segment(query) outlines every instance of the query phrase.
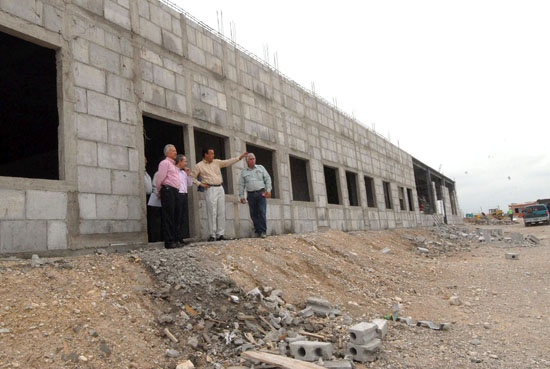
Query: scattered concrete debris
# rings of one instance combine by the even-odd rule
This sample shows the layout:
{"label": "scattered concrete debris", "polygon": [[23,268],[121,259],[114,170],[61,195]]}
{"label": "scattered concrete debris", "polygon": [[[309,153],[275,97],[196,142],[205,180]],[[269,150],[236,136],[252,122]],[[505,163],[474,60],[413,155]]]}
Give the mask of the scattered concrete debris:
{"label": "scattered concrete debris", "polygon": [[186,361],[181,363],[176,366],[176,369],[194,369],[195,367],[193,363],[189,360]]}
{"label": "scattered concrete debris", "polygon": [[306,309],[302,310],[302,312],[307,311],[301,315],[307,314],[310,309],[313,313],[320,316],[341,315],[341,311],[338,309],[333,309],[333,308],[329,301],[319,298],[309,297],[306,302]]}
{"label": "scattered concrete debris", "polygon": [[387,254],[391,252],[391,249],[387,247],[381,250],[382,255],[383,254]]}
{"label": "scattered concrete debris", "polygon": [[449,299],[449,304],[452,305],[456,306],[460,306],[462,303],[459,297],[457,296],[451,296]]}
{"label": "scattered concrete debris", "polygon": [[318,361],[319,359],[328,360],[332,357],[333,349],[332,344],[327,342],[311,341],[296,341],[289,344],[291,356],[297,359],[312,362]]}
{"label": "scattered concrete debris", "polygon": [[262,363],[272,364],[284,369],[323,369],[324,367],[311,363],[306,362],[299,360],[293,359],[286,357],[263,352],[247,351],[249,352],[244,352],[240,355],[246,359],[247,359],[257,363],[264,362]]}
{"label": "scattered concrete debris", "polygon": [[507,259],[514,260],[518,260],[519,258],[519,254],[517,253],[513,253],[509,252],[505,254],[505,258]]}
{"label": "scattered concrete debris", "polygon": [[347,345],[346,349],[346,353],[352,357],[354,361],[363,362],[371,362],[377,359],[381,344],[381,339],[378,337],[381,336],[381,331],[379,334],[379,325],[367,322],[362,322],[355,325],[349,329],[350,341]]}
{"label": "scattered concrete debris", "polygon": [[31,258],[31,266],[34,267],[39,267],[45,264],[45,261],[39,258],[39,256],[35,254],[33,254]]}

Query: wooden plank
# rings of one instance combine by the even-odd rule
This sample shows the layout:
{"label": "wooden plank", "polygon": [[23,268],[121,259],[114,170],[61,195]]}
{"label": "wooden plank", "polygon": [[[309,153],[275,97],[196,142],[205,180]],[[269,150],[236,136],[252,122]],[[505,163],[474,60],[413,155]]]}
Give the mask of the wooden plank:
{"label": "wooden plank", "polygon": [[325,369],[324,367],[311,363],[282,356],[262,352],[254,351],[246,351],[241,354],[242,357],[249,359],[255,360],[269,364],[279,366],[284,369]]}

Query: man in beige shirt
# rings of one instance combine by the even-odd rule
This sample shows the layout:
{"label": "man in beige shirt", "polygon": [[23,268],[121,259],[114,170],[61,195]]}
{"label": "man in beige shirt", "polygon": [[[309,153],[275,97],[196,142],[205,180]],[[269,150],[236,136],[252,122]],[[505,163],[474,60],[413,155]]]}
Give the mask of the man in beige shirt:
{"label": "man in beige shirt", "polygon": [[[204,188],[209,230],[209,236],[208,241],[223,240],[227,240],[224,236],[225,226],[225,192],[222,185],[223,181],[221,172],[221,168],[227,167],[236,163],[245,157],[249,153],[245,152],[239,157],[223,160],[215,159],[215,154],[213,149],[207,149],[203,151],[203,160],[196,165],[191,173],[194,184]],[[200,175],[201,181],[197,180]]]}

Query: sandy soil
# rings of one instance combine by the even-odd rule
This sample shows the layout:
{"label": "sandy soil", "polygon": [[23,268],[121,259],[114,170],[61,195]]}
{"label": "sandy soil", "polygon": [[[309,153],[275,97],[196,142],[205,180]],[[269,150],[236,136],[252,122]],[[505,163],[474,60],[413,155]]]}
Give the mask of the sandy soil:
{"label": "sandy soil", "polygon": [[[348,233],[333,231],[318,234],[292,235],[195,245],[187,249],[163,251],[161,258],[170,257],[188,264],[202,258],[215,264],[244,291],[257,287],[270,287],[282,290],[284,301],[301,308],[308,296],[322,297],[337,305],[355,322],[381,317],[389,313],[396,302],[401,303],[401,315],[417,320],[453,323],[448,331],[438,331],[392,322],[379,360],[358,368],[550,368],[550,352],[547,347],[550,334],[550,273],[550,226],[525,227],[518,225],[480,227],[538,235],[542,241],[539,247],[520,247],[501,242],[486,243],[442,240],[436,229],[375,231]],[[177,314],[183,307],[174,305],[171,300],[151,292],[159,289],[159,276],[133,252],[133,256],[113,254],[51,259],[44,265],[33,267],[29,260],[0,261],[0,368],[174,368],[177,363],[189,358],[199,367],[214,367],[215,363],[197,359],[200,353],[194,355],[187,345],[186,336],[197,327],[175,325],[170,328],[179,339],[177,344],[165,337],[158,317],[165,313]],[[422,237],[446,246],[444,252],[434,252],[439,244],[428,244],[429,254],[416,253],[415,237]],[[187,356],[174,359],[166,357],[166,349],[177,349]],[[193,309],[202,313],[200,297],[188,300]],[[519,253],[519,260],[506,260],[505,252]],[[458,296],[462,304],[454,306],[449,303],[450,296]],[[193,350],[200,351],[209,349],[200,345]],[[231,312],[231,301],[223,309]],[[194,296],[201,296],[201,291],[195,291]],[[387,247],[390,253],[380,252]]]}

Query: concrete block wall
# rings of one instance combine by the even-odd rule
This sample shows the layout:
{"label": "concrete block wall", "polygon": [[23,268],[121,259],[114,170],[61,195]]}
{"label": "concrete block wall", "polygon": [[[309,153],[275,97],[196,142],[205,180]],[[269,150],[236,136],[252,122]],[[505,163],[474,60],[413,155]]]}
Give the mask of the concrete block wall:
{"label": "concrete block wall", "polygon": [[[418,226],[427,222],[419,211],[399,211],[397,186],[413,189],[415,209],[417,203],[412,157],[388,141],[337,110],[179,12],[157,0],[23,0],[0,2],[0,27],[4,31],[57,50],[60,123],[60,181],[0,178],[0,252],[8,252],[103,246],[113,243],[138,243],[146,241],[145,197],[143,190],[143,114],[184,127],[185,152],[193,166],[196,161],[193,131],[199,129],[227,137],[228,156],[236,156],[244,151],[248,143],[274,150],[278,196],[268,201],[268,233],[275,234],[290,232],[309,232],[327,228],[355,230]],[[230,193],[226,195],[226,235],[246,237],[252,232],[247,206],[239,203],[236,194],[239,175],[245,163],[241,161],[229,170]],[[311,202],[292,201],[289,154],[307,160]],[[205,238],[208,234],[203,194],[191,191],[192,236]],[[341,205],[328,205],[322,165],[337,167]],[[357,173],[360,206],[349,206],[345,170]],[[374,179],[376,207],[368,208],[363,178],[366,174]],[[382,181],[391,182],[393,209],[385,209]]]}

